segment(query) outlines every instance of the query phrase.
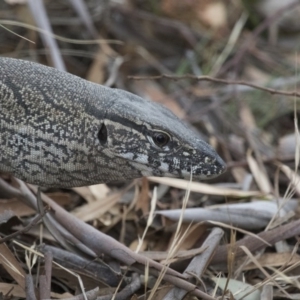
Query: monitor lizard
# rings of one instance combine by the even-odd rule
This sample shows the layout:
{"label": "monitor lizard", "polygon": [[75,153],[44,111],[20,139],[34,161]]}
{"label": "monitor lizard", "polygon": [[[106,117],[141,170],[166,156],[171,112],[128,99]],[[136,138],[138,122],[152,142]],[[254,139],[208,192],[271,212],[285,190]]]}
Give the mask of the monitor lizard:
{"label": "monitor lizard", "polygon": [[114,89],[90,82],[76,76],[34,62],[2,57],[0,61],[0,172],[9,173],[29,183],[47,187],[59,187],[66,188],[117,181],[122,181],[145,176],[163,176],[181,178],[192,178],[198,180],[216,177],[225,171],[225,164],[213,148],[200,138],[196,133],[164,106],[120,89]]}

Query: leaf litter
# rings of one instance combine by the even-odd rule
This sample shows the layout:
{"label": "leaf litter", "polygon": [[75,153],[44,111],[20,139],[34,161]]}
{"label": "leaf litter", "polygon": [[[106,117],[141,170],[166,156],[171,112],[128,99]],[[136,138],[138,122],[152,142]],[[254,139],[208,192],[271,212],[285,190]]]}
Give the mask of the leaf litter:
{"label": "leaf litter", "polygon": [[[4,174],[0,174],[0,262],[1,274],[0,291],[5,299],[51,299],[193,299],[290,299],[299,299],[299,254],[297,237],[300,233],[299,212],[299,97],[297,65],[299,32],[295,29],[294,15],[299,7],[296,1],[280,2],[263,0],[259,6],[250,1],[192,1],[120,1],[116,3],[105,1],[38,1],[33,6],[33,1],[4,1],[0,3],[1,55],[32,60],[60,68],[93,81],[113,87],[122,88],[163,104],[192,126],[202,138],[211,143],[228,164],[227,172],[214,180],[201,183],[169,178],[152,178],[66,190],[42,190],[40,197],[36,189]],[[141,251],[132,251],[137,245]],[[46,211],[40,211],[44,204]]]}

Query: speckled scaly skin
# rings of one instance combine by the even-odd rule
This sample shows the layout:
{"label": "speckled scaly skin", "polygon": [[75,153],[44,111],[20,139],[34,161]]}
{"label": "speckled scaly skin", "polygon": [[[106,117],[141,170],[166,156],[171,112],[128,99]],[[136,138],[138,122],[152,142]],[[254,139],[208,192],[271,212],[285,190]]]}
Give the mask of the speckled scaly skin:
{"label": "speckled scaly skin", "polygon": [[[65,187],[73,187],[115,181],[122,181],[143,176],[166,176],[188,178],[192,169],[193,179],[205,179],[217,176],[225,171],[225,164],[215,151],[166,108],[160,105],[119,89],[113,89],[89,82],[73,75],[35,63],[11,58],[0,58],[0,171],[11,174],[27,182],[42,186]],[[161,133],[168,142],[162,146],[156,144],[157,134],[161,138]]]}

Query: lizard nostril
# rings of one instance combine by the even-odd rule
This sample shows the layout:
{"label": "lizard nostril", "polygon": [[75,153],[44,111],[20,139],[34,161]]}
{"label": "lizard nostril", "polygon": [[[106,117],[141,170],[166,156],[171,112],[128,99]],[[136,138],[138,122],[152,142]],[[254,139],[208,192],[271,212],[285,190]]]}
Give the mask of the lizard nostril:
{"label": "lizard nostril", "polygon": [[102,125],[98,133],[98,138],[100,142],[102,145],[106,144],[107,140],[107,129],[104,123],[102,123]]}
{"label": "lizard nostril", "polygon": [[214,160],[213,159],[209,157],[205,157],[205,163],[210,164],[214,162]]}

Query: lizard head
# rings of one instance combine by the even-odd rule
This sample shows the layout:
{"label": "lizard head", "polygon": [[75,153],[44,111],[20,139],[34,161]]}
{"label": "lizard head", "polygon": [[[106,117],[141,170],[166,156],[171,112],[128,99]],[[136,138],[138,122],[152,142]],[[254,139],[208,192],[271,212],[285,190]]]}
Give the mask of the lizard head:
{"label": "lizard head", "polygon": [[107,115],[98,134],[99,140],[103,142],[109,151],[118,157],[126,160],[131,167],[139,171],[144,176],[161,176],[181,178],[188,178],[192,175],[192,179],[199,180],[213,178],[223,173],[226,168],[225,164],[212,147],[198,137],[197,133],[190,128],[169,110],[157,103],[143,99],[130,93],[115,89],[115,95],[116,99],[111,108],[107,110]]}

